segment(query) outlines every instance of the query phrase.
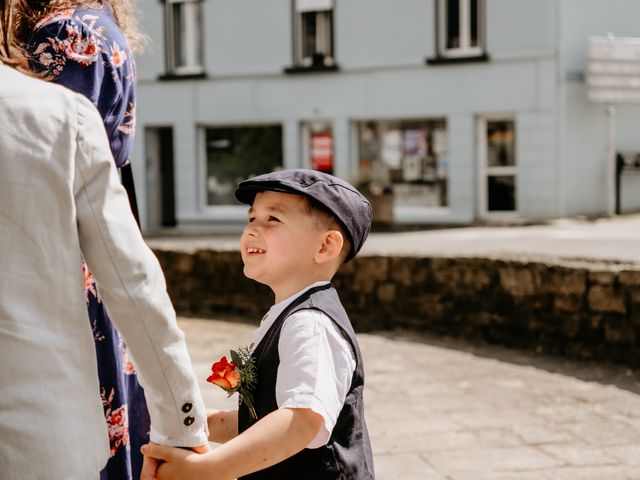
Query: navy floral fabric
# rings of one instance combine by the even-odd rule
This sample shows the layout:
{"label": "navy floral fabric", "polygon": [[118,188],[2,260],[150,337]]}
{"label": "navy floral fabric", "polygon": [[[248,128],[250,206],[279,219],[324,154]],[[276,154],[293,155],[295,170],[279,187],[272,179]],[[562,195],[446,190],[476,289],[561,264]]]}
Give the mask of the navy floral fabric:
{"label": "navy floral fabric", "polygon": [[[131,155],[135,128],[135,65],[127,42],[106,5],[85,5],[81,7],[56,10],[39,22],[28,45],[33,69],[45,73],[45,78],[83,94],[93,102],[103,119],[116,165],[122,167],[128,163]],[[101,475],[101,479],[119,480],[138,479],[142,464],[142,457],[139,451],[141,445],[148,442],[150,423],[143,390],[137,380],[135,370],[128,357],[126,346],[109,318],[92,275],[83,263],[84,284],[89,318],[95,339],[100,387],[101,395],[110,438],[111,457]]]}

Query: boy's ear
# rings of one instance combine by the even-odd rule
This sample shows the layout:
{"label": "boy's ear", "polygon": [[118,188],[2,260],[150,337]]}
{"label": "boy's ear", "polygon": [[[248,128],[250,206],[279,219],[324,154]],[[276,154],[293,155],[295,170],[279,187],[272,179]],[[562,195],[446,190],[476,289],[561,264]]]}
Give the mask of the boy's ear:
{"label": "boy's ear", "polygon": [[344,242],[343,234],[337,230],[329,230],[323,234],[322,241],[319,249],[316,254],[316,261],[319,263],[324,263],[336,259],[341,253]]}

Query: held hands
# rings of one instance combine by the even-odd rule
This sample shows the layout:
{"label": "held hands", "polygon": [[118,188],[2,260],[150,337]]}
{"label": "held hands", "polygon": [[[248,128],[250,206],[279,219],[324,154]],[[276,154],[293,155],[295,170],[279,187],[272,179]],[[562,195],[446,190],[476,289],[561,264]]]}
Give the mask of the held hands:
{"label": "held hands", "polygon": [[152,442],[141,447],[141,451],[144,457],[140,480],[167,480],[183,478],[196,479],[203,478],[206,473],[201,462],[202,455],[210,451],[208,444],[187,449],[174,447],[164,446]]}

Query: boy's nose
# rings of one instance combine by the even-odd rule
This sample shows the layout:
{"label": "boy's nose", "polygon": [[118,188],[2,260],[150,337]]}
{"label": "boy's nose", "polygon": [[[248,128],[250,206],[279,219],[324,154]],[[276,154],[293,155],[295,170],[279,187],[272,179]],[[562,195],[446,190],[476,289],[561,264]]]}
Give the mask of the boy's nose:
{"label": "boy's nose", "polygon": [[256,237],[257,235],[257,229],[254,221],[251,223],[246,225],[244,229],[244,234],[248,236]]}

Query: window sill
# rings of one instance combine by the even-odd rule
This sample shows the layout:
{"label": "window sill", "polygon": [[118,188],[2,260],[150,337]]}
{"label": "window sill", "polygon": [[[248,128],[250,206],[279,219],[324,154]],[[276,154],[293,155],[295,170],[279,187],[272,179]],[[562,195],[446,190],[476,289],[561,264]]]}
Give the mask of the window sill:
{"label": "window sill", "polygon": [[184,74],[172,73],[168,73],[162,74],[158,76],[158,80],[167,81],[191,80],[196,79],[203,79],[207,78],[207,74],[203,72],[201,73],[188,73]]}
{"label": "window sill", "polygon": [[484,53],[479,55],[473,55],[457,57],[450,57],[438,56],[425,59],[427,65],[446,65],[450,64],[473,63],[479,63],[488,62],[490,59],[488,54]]}
{"label": "window sill", "polygon": [[314,65],[308,66],[298,65],[294,65],[284,68],[284,73],[291,74],[321,73],[332,72],[339,71],[339,66],[336,64],[327,66],[323,65]]}

